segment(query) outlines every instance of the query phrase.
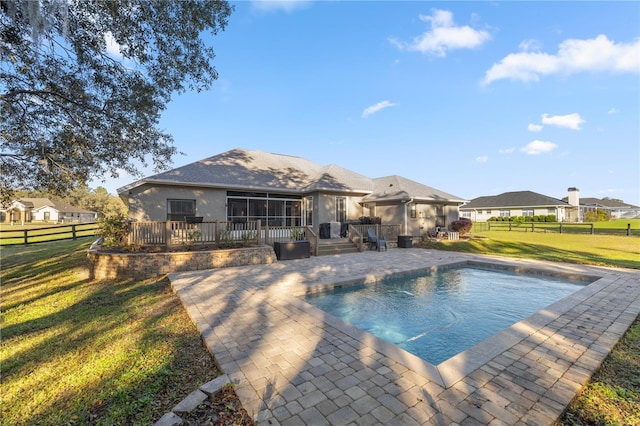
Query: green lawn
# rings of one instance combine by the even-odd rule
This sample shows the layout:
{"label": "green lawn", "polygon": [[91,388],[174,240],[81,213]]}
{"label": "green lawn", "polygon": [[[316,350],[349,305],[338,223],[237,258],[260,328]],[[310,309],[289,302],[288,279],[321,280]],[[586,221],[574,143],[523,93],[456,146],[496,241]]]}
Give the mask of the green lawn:
{"label": "green lawn", "polygon": [[95,238],[0,248],[2,263],[2,298],[0,303],[2,326],[2,340],[0,344],[0,369],[2,376],[0,395],[0,415],[3,425],[116,424],[151,424],[199,386],[220,374],[198,333],[166,279],[143,281],[95,282],[87,279],[82,271],[88,247]]}
{"label": "green lawn", "polygon": [[492,230],[472,234],[478,238],[465,241],[428,241],[424,243],[424,247],[481,254],[491,254],[512,257],[575,263],[640,269],[640,237],[632,236],[564,234],[550,233],[538,233],[511,231],[496,231]]}

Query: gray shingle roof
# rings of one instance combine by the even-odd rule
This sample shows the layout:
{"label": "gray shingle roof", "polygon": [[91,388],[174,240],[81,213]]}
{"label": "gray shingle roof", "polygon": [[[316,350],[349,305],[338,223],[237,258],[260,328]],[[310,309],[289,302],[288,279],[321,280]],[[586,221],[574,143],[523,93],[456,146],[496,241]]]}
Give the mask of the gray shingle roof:
{"label": "gray shingle roof", "polygon": [[580,198],[579,202],[581,206],[586,206],[603,207],[612,209],[621,208],[632,209],[636,209],[640,208],[640,207],[636,206],[626,203],[613,200],[606,200],[595,198]]}
{"label": "gray shingle roof", "polygon": [[373,179],[374,185],[374,192],[363,198],[362,202],[403,201],[407,201],[411,199],[417,200],[451,202],[463,202],[465,201],[456,196],[444,192],[412,180],[396,175]]}
{"label": "gray shingle roof", "polygon": [[[154,175],[118,189],[119,194],[146,183],[167,184],[225,188],[249,189],[265,191],[283,191],[297,193],[306,193],[316,191],[341,191],[373,196],[367,201],[400,200],[407,198],[418,198],[428,200],[456,201],[463,202],[460,198],[399,176],[374,179],[359,174],[334,164],[323,166],[301,157],[269,153],[257,150],[234,149],[172,170]],[[392,183],[396,195],[387,189]]]}
{"label": "gray shingle roof", "polygon": [[467,204],[459,208],[462,210],[468,209],[491,208],[508,208],[531,207],[570,206],[567,202],[551,197],[540,194],[530,191],[518,191],[516,192],[508,192],[494,196],[484,196],[473,199]]}

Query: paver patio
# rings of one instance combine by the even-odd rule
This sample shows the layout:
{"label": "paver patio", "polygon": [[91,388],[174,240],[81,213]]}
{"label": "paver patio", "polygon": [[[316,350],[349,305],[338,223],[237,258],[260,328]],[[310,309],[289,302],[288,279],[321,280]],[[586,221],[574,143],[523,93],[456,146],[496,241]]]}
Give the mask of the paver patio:
{"label": "paver patio", "polygon": [[[588,380],[640,312],[640,271],[514,259],[429,250],[396,248],[385,252],[369,252],[317,257],[272,264],[170,274],[171,283],[223,371],[236,385],[236,391],[247,411],[261,424],[281,425],[468,424],[515,424],[546,425],[554,422],[578,391]],[[314,308],[302,301],[299,296],[339,283],[374,281],[388,275],[450,264],[459,262],[478,262],[596,277],[596,281],[498,334],[436,366]]]}

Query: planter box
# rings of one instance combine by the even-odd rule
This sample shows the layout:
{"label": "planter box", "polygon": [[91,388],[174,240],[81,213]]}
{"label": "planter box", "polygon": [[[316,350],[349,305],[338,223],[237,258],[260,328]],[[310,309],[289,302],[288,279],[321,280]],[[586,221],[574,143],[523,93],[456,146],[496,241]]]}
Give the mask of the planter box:
{"label": "planter box", "polygon": [[412,243],[412,236],[404,236],[400,235],[402,236],[398,236],[398,247],[401,248],[412,248],[413,244]]}
{"label": "planter box", "polygon": [[306,240],[300,240],[302,241],[278,242],[274,242],[274,249],[276,256],[278,260],[289,260],[306,258],[310,258],[310,242]]}

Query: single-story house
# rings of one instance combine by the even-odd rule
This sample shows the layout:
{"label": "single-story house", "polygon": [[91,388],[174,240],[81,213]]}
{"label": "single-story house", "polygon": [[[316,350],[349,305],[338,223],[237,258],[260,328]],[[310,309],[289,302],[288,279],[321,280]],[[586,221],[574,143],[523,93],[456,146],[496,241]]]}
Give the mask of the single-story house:
{"label": "single-story house", "polygon": [[5,223],[22,223],[41,222],[45,223],[84,222],[95,222],[99,213],[76,207],[59,201],[54,201],[47,198],[21,198],[13,201],[7,208],[0,208],[0,222]]}
{"label": "single-story house", "polygon": [[513,192],[508,192],[493,196],[483,196],[473,199],[459,208],[461,217],[469,218],[474,222],[484,222],[493,217],[542,216],[555,215],[558,221],[567,221],[573,208],[571,204],[561,200],[551,197],[530,191],[517,191]]}
{"label": "single-story house", "polygon": [[187,216],[203,217],[204,221],[224,220],[233,221],[260,220],[263,226],[311,226],[317,233],[321,223],[357,221],[361,217],[379,217],[383,224],[401,224],[406,235],[423,235],[429,227],[446,226],[458,218],[458,207],[466,200],[400,176],[370,178],[336,165],[323,166],[301,157],[269,153],[257,150],[234,149],[163,173],[147,177],[118,189],[118,193],[128,207],[130,218],[137,221],[185,220]]}
{"label": "single-story house", "polygon": [[613,218],[617,219],[630,218],[640,218],[640,207],[626,203],[614,200],[593,198],[580,198],[579,202],[580,210],[580,217],[584,218],[587,213],[594,212],[599,209],[604,211],[609,214]]}

